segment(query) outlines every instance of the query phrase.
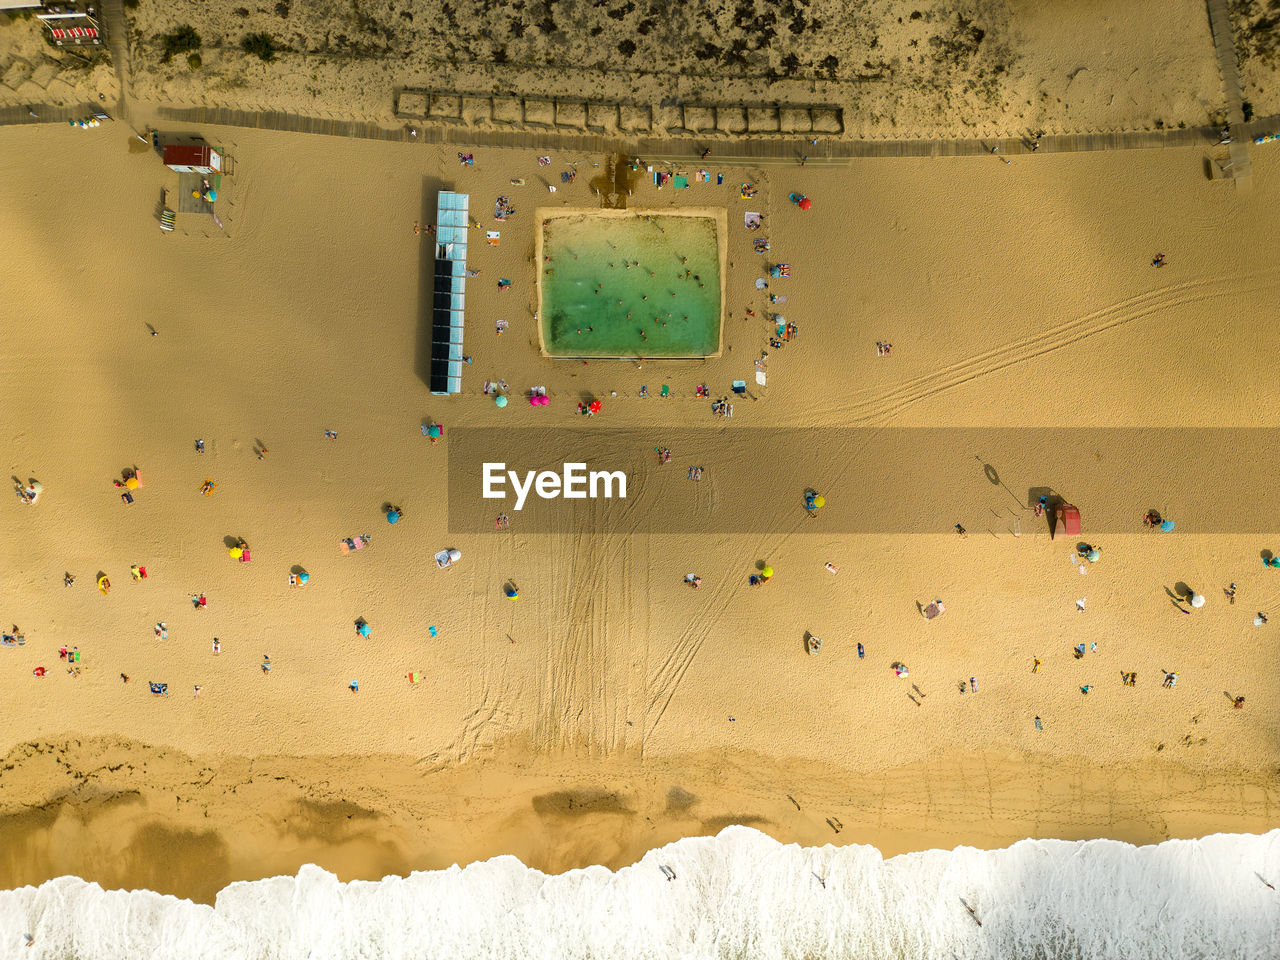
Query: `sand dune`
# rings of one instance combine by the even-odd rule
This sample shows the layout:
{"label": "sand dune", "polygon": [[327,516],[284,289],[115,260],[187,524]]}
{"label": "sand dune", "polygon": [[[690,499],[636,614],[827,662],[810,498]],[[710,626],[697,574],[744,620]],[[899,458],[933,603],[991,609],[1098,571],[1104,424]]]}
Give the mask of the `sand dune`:
{"label": "sand dune", "polygon": [[[959,7],[947,2],[821,2],[734,6],[559,2],[533,8],[474,3],[397,5],[379,1],[348,5],[319,0],[242,7],[237,0],[143,4],[133,13],[132,79],[138,99],[164,103],[203,104],[391,120],[395,91],[401,87],[483,96],[513,92],[522,96],[602,99],[651,107],[659,128],[680,118],[667,108],[681,103],[834,105],[843,110],[843,131],[859,137],[950,137],[1168,128],[1219,122],[1221,83],[1203,3],[1056,4],[986,2]],[[191,24],[203,38],[201,69],[191,71],[182,57],[163,65],[161,37],[183,24]],[[241,52],[243,37],[266,33],[279,51],[271,64]],[[1260,89],[1252,97],[1258,116],[1278,112],[1272,94]]]}

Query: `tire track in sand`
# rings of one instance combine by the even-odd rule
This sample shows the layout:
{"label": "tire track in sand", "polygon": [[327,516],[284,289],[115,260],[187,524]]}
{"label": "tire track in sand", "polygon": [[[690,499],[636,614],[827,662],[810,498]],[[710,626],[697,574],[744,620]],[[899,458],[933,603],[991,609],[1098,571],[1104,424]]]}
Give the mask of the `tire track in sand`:
{"label": "tire track in sand", "polygon": [[627,743],[626,718],[630,712],[625,697],[628,687],[626,669],[632,641],[632,564],[624,530],[606,535],[579,531],[563,539],[554,560],[555,612],[550,619],[560,631],[550,638],[534,727],[536,741],[544,751],[585,746],[592,750],[612,751]]}
{"label": "tire track in sand", "polygon": [[732,602],[739,585],[735,579],[726,578],[718,583],[702,609],[689,619],[662,663],[651,674],[648,681],[649,700],[645,718],[645,739],[652,735],[665,713],[686,674],[693,663],[714,626],[721,622],[723,615]]}
{"label": "tire track in sand", "polygon": [[1134,296],[1083,315],[1044,331],[1026,336],[914,378],[872,398],[836,404],[831,408],[853,423],[887,419],[911,405],[972,381],[1068,347],[1086,339],[1163,311],[1223,297],[1240,297],[1280,287],[1280,280],[1270,271],[1258,271],[1231,277],[1216,277],[1187,281]]}

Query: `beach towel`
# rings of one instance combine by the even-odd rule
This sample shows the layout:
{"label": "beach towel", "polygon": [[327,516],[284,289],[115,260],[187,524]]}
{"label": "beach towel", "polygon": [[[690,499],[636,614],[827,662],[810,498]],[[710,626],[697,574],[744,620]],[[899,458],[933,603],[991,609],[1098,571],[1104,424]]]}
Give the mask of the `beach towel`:
{"label": "beach towel", "polygon": [[150,693],[158,695],[167,695],[168,691],[167,683],[163,683],[149,682]]}
{"label": "beach towel", "polygon": [[218,484],[210,478],[205,478],[202,484],[201,491],[205,496],[210,496],[218,488]]}
{"label": "beach towel", "polygon": [[767,379],[765,370],[761,369],[757,369],[755,373],[755,380],[758,385],[765,386],[767,385]]}
{"label": "beach towel", "polygon": [[688,179],[686,175],[676,174],[673,179],[673,187],[676,189],[683,189],[688,187],[689,183]]}
{"label": "beach towel", "polygon": [[759,228],[762,224],[762,215],[758,212],[744,212],[744,226],[748,229]]}
{"label": "beach towel", "polygon": [[662,398],[667,398],[670,393],[670,389],[668,384],[664,384],[661,389],[661,394],[660,394]]}
{"label": "beach towel", "polygon": [[746,382],[742,380],[736,380],[732,382],[732,389],[735,394],[745,394],[746,390]]}
{"label": "beach towel", "polygon": [[486,240],[489,246],[499,246],[500,238],[500,231],[486,231]]}

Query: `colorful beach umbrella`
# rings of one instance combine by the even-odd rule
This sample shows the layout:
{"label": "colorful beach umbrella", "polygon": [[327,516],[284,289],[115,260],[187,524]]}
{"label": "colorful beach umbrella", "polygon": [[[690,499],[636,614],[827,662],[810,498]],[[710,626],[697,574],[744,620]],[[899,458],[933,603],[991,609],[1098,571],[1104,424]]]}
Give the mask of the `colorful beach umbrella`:
{"label": "colorful beach umbrella", "polygon": [[244,550],[238,546],[229,549],[229,554],[232,559],[240,560],[242,558]]}
{"label": "colorful beach umbrella", "polygon": [[370,637],[371,629],[367,622],[360,622],[356,628],[358,633],[363,637]]}
{"label": "colorful beach umbrella", "polygon": [[438,424],[432,424],[428,426],[427,434],[429,438],[440,438],[442,435],[442,427]]}
{"label": "colorful beach umbrella", "polygon": [[761,570],[761,574],[764,579],[768,579],[772,577],[774,572],[772,566],[766,566]]}

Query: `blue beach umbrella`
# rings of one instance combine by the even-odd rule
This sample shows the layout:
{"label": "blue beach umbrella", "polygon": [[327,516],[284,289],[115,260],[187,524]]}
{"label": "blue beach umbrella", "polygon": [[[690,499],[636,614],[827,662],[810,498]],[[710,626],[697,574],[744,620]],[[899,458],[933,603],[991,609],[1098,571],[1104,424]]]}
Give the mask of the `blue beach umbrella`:
{"label": "blue beach umbrella", "polygon": [[499,408],[505,408],[508,402],[508,398],[504,395],[498,395],[495,399],[495,405]]}
{"label": "blue beach umbrella", "polygon": [[1160,529],[1164,532],[1171,532],[1175,527],[1175,522],[1173,521],[1166,520],[1161,522]]}
{"label": "blue beach umbrella", "polygon": [[386,518],[388,523],[393,525],[398,523],[400,519],[400,513],[394,510],[387,511]]}

